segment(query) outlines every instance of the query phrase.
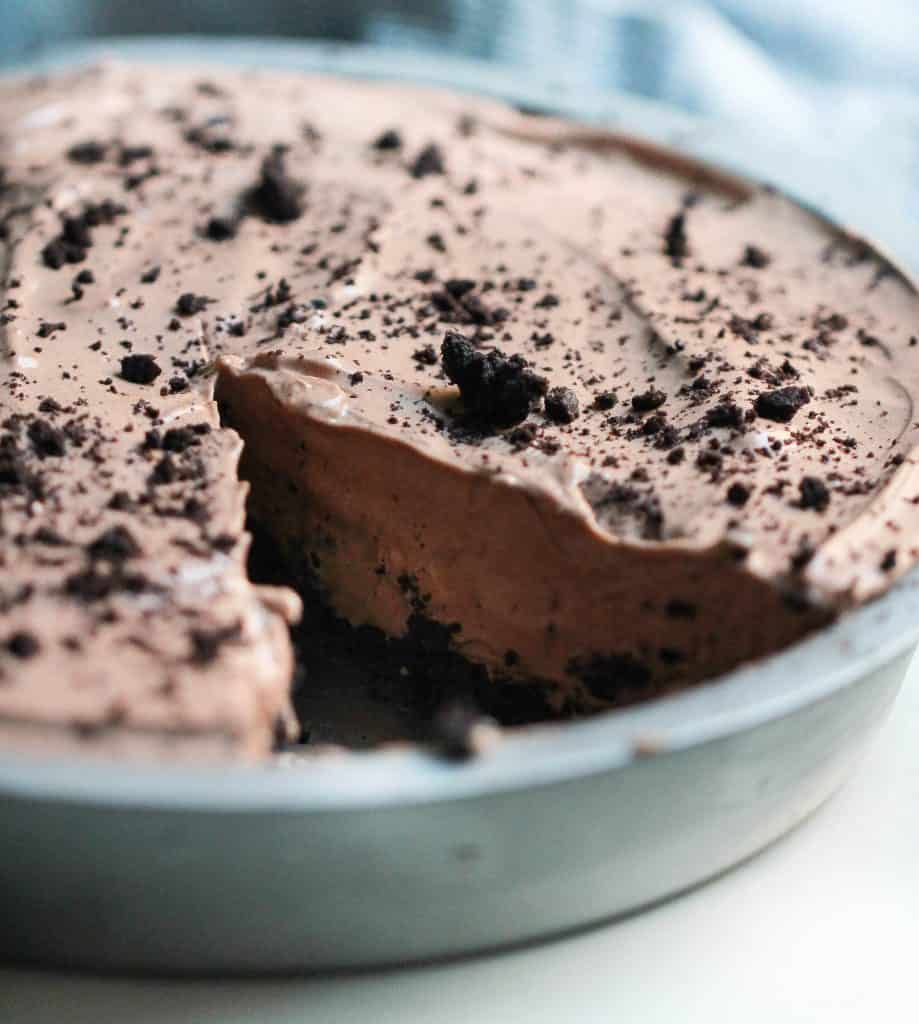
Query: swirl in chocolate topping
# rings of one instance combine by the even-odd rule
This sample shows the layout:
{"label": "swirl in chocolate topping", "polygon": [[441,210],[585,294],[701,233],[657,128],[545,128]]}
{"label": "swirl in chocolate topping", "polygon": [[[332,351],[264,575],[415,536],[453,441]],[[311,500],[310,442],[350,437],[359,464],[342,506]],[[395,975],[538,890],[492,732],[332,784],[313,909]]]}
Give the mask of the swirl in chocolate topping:
{"label": "swirl in chocolate topping", "polygon": [[919,481],[914,463],[919,298],[864,245],[835,232],[784,198],[592,130],[445,93],[272,74],[214,72],[205,90],[191,70],[108,67],[0,88],[3,289],[0,445],[0,741],[82,743],[88,735],[122,749],[263,754],[292,721],[287,697],[293,664],[286,624],[298,611],[292,592],[254,586],[245,575],[244,507],[267,530],[341,619],[451,651],[503,683],[538,683],[556,709],[576,712],[636,699],[706,678],[788,643],[883,589],[917,562]]}

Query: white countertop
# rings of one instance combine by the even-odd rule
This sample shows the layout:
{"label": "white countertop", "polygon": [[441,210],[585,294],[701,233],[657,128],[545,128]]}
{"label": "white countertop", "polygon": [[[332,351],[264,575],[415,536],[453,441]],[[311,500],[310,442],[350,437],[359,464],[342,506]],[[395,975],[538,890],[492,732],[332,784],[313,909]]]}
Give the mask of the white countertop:
{"label": "white countertop", "polygon": [[0,1020],[5,1024],[333,1024],[416,1024],[499,1024],[618,1021],[752,1024],[881,1022],[888,1024],[919,1019],[915,964],[919,942],[919,665],[914,661],[902,694],[855,777],[831,802],[789,837],[711,884],[636,917],[522,951],[435,967],[331,978],[256,982],[205,981],[182,982],[95,978],[36,971],[0,970]]}

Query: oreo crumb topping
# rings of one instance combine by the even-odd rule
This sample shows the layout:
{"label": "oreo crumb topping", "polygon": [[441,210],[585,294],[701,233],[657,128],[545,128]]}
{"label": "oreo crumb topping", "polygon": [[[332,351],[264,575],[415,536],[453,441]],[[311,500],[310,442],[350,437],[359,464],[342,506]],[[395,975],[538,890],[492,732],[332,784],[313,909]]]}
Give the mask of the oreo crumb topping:
{"label": "oreo crumb topping", "polygon": [[640,413],[650,412],[662,406],[666,401],[667,397],[665,393],[657,389],[651,388],[645,392],[634,395],[631,400],[631,405],[633,410]]}
{"label": "oreo crumb topping", "polygon": [[676,268],[680,268],[689,254],[689,248],[686,230],[686,211],[680,211],[672,217],[667,226],[664,237],[664,253],[670,258],[672,265]]}
{"label": "oreo crumb topping", "polygon": [[19,659],[30,659],[40,652],[40,645],[36,636],[30,631],[20,630],[13,633],[7,638],[5,646],[9,654]]}
{"label": "oreo crumb topping", "polygon": [[389,128],[376,138],[372,144],[373,148],[380,151],[391,151],[400,149],[403,144],[402,138],[398,131]]}
{"label": "oreo crumb topping", "polygon": [[235,623],[229,626],[212,629],[191,629],[189,636],[191,646],[190,661],[194,664],[202,667],[210,664],[215,661],[222,647],[227,644],[238,642],[242,635],[242,628],[241,623]]}
{"label": "oreo crumb topping", "polygon": [[66,451],[65,437],[62,431],[52,426],[47,420],[35,419],[29,425],[27,433],[35,452],[40,459],[62,457]]}
{"label": "oreo crumb topping", "polygon": [[723,400],[706,412],[706,422],[709,427],[738,429],[743,425],[744,417],[743,412],[737,404],[730,400]]}
{"label": "oreo crumb topping", "polygon": [[801,509],[812,509],[818,512],[824,512],[830,504],[830,491],[822,480],[813,476],[804,476],[799,483],[800,505]]}
{"label": "oreo crumb topping", "polygon": [[214,216],[209,219],[204,230],[205,235],[209,240],[218,242],[230,240],[237,235],[241,218],[233,216]]}
{"label": "oreo crumb topping", "polygon": [[140,385],[147,385],[153,383],[160,375],[162,371],[153,355],[146,354],[132,354],[121,358],[121,377],[128,382]]}
{"label": "oreo crumb topping", "polygon": [[568,424],[574,421],[579,415],[579,404],[576,394],[569,388],[557,387],[548,391],[544,400],[545,411],[548,418],[554,422],[562,424]]}
{"label": "oreo crumb topping", "polygon": [[151,589],[148,579],[141,573],[127,572],[117,563],[102,569],[99,564],[92,564],[89,568],[71,575],[65,580],[65,592],[75,599],[88,604],[104,601],[118,594],[141,594]]}
{"label": "oreo crumb topping", "polygon": [[788,423],[803,406],[810,402],[810,394],[806,388],[798,386],[789,386],[770,391],[761,393],[755,398],[754,407],[757,416],[776,422]]}
{"label": "oreo crumb topping", "polygon": [[417,349],[413,353],[413,359],[422,364],[431,366],[439,364],[439,357],[434,345],[429,344]]}
{"label": "oreo crumb topping", "polygon": [[594,399],[593,408],[602,411],[608,411],[615,407],[618,401],[618,397],[613,391],[607,390],[597,394]]}
{"label": "oreo crumb topping", "polygon": [[135,557],[140,553],[140,548],[133,536],[127,528],[119,524],[104,531],[88,546],[87,551],[90,558],[94,560],[103,560],[115,563],[119,563]]}
{"label": "oreo crumb topping", "polygon": [[[188,427],[169,428],[163,436],[160,445],[161,449],[177,453],[181,453],[192,447],[200,444],[199,434],[195,429]],[[207,426],[205,423],[200,426]]]}
{"label": "oreo crumb topping", "polygon": [[477,422],[488,427],[501,428],[512,426],[523,421],[548,390],[547,379],[536,374],[521,355],[508,356],[496,349],[484,354],[475,350],[466,337],[455,331],[448,331],[442,344],[441,355],[444,371],[449,380],[459,387],[466,413]]}
{"label": "oreo crumb topping", "polygon": [[176,313],[184,317],[192,316],[205,310],[209,304],[215,300],[189,292],[180,295],[176,303],[175,308]]}
{"label": "oreo crumb topping", "polygon": [[751,492],[747,486],[739,482],[734,482],[729,488],[726,496],[729,503],[734,506],[740,508],[745,506],[750,498]]}
{"label": "oreo crumb topping", "polygon": [[80,214],[65,216],[61,220],[62,231],[42,248],[42,260],[46,267],[53,270],[58,270],[68,263],[79,263],[86,259],[89,250],[93,245],[92,228],[113,223],[115,219],[126,212],[124,206],[107,199],[99,203],[87,203]]}
{"label": "oreo crumb topping", "polygon": [[302,198],[305,189],[304,185],[289,176],[285,168],[286,150],[284,146],[275,146],[270,155],[262,161],[260,180],[249,196],[250,206],[257,215],[270,222],[277,223],[287,223],[297,220],[302,216],[304,209]]}
{"label": "oreo crumb topping", "polygon": [[445,173],[445,164],[442,151],[438,145],[432,143],[426,146],[418,153],[410,168],[410,173],[413,178],[418,179],[434,174],[441,175]]}
{"label": "oreo crumb topping", "polygon": [[67,152],[68,159],[75,163],[89,165],[99,163],[105,160],[107,148],[102,142],[90,140],[73,145]]}
{"label": "oreo crumb topping", "polygon": [[749,245],[745,248],[740,265],[756,269],[763,269],[769,265],[771,261],[771,257],[763,250],[757,246],[753,245]]}

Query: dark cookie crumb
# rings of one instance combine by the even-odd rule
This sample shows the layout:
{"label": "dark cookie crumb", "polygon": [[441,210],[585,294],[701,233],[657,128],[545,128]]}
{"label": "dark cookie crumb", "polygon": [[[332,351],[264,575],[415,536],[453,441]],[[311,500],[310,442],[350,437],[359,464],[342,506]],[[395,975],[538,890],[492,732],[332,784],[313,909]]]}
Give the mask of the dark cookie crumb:
{"label": "dark cookie crumb", "polygon": [[720,428],[732,428],[736,429],[742,426],[744,417],[743,412],[735,402],[726,399],[708,410],[706,414],[706,422],[708,426]]}
{"label": "dark cookie crumb", "polygon": [[830,502],[830,491],[822,480],[813,476],[804,476],[799,484],[800,500],[800,508],[805,509],[813,509],[821,513],[827,508]]}
{"label": "dark cookie crumb", "polygon": [[607,390],[597,394],[594,399],[593,408],[603,411],[607,411],[613,408],[618,403],[618,397],[614,391]]}
{"label": "dark cookie crumb", "polygon": [[508,356],[496,349],[484,354],[475,350],[466,337],[455,331],[448,331],[442,344],[441,355],[444,370],[449,380],[459,387],[466,412],[473,419],[484,425],[498,428],[512,426],[524,420],[539,399],[545,395],[548,388],[546,379],[536,374],[520,355]]}
{"label": "dark cookie crumb", "polygon": [[304,211],[302,199],[304,185],[288,176],[285,165],[286,149],[278,144],[262,162],[259,182],[249,195],[249,205],[253,211],[267,221],[277,223],[288,223],[298,219]]}
{"label": "dark cookie crumb", "polygon": [[372,144],[373,148],[380,151],[388,151],[400,149],[403,143],[402,138],[398,131],[389,128],[376,138]]}
{"label": "dark cookie crumb", "polygon": [[164,450],[176,453],[181,453],[192,446],[200,444],[199,438],[195,431],[189,427],[169,428],[162,437],[161,446]]}
{"label": "dark cookie crumb", "polygon": [[734,482],[728,489],[726,497],[728,502],[732,505],[739,508],[746,505],[751,495],[750,489],[745,485],[739,482]]}
{"label": "dark cookie crumb", "polygon": [[196,314],[205,310],[208,304],[215,301],[204,296],[200,296],[190,292],[187,292],[180,295],[175,306],[175,310],[180,316],[187,317]]}
{"label": "dark cookie crumb", "polygon": [[754,408],[757,415],[772,421],[785,423],[789,422],[804,405],[810,402],[810,395],[806,388],[798,386],[788,386],[773,391],[760,393],[755,399]]}
{"label": "dark cookie crumb", "polygon": [[66,330],[67,326],[65,322],[46,322],[42,321],[36,333],[38,337],[43,339],[51,337],[56,332]]}
{"label": "dark cookie crumb", "polygon": [[433,345],[427,344],[413,352],[413,357],[416,361],[425,365],[436,365],[439,361],[437,351]]}
{"label": "dark cookie crumb", "polygon": [[667,226],[664,237],[664,252],[670,258],[672,265],[676,268],[682,267],[684,261],[689,253],[688,239],[686,232],[686,216],[685,211],[681,211],[672,217]]}
{"label": "dark cookie crumb", "polygon": [[95,539],[87,548],[87,552],[91,559],[113,562],[122,562],[135,557],[140,553],[140,548],[133,536],[127,528],[119,524],[106,530]]}
{"label": "dark cookie crumb", "polygon": [[39,458],[61,457],[65,454],[66,448],[64,433],[50,424],[46,419],[35,419],[29,425],[27,433],[34,449]]}
{"label": "dark cookie crumb", "polygon": [[548,391],[544,400],[545,411],[548,418],[554,422],[562,424],[572,423],[579,415],[579,404],[576,394],[569,388],[557,387]]}
{"label": "dark cookie crumb", "polygon": [[190,661],[194,664],[204,666],[213,662],[217,657],[222,647],[226,644],[238,641],[242,634],[242,625],[238,622],[228,626],[209,630],[199,629],[194,629],[190,631],[189,637],[191,645]]}
{"label": "dark cookie crumb", "polygon": [[28,659],[38,654],[40,647],[37,637],[29,631],[21,630],[13,633],[8,638],[5,645],[8,652],[13,656],[20,659]]}
{"label": "dark cookie crumb", "polygon": [[762,269],[768,266],[771,261],[771,257],[762,249],[754,245],[749,245],[745,247],[741,263],[742,266],[750,267],[756,269]]}
{"label": "dark cookie crumb", "polygon": [[240,224],[240,218],[233,216],[213,216],[208,221],[204,229],[205,237],[212,241],[219,242],[230,240],[235,237],[238,232]]}
{"label": "dark cookie crumb", "polygon": [[67,156],[70,161],[81,164],[95,164],[105,160],[107,148],[103,143],[93,140],[89,140],[71,146],[67,152]]}
{"label": "dark cookie crumb", "polygon": [[634,395],[631,400],[631,405],[634,411],[642,413],[649,412],[658,408],[665,403],[667,397],[665,393],[657,389],[652,388],[645,392]]}
{"label": "dark cookie crumb", "polygon": [[120,375],[125,380],[131,383],[142,385],[151,384],[163,372],[153,356],[148,354],[132,354],[122,358]]}
{"label": "dark cookie crumb", "polygon": [[518,450],[529,446],[535,441],[537,434],[537,429],[534,423],[524,423],[513,429],[507,436],[508,441]]}
{"label": "dark cookie crumb", "polygon": [[445,164],[442,151],[438,145],[432,143],[424,147],[417,155],[410,168],[410,173],[414,178],[419,179],[434,174],[445,174]]}
{"label": "dark cookie crumb", "polygon": [[64,591],[74,599],[90,604],[105,600],[119,593],[139,594],[151,589],[150,584],[146,577],[139,573],[127,573],[117,564],[111,566],[109,571],[102,571],[94,564],[87,569],[69,576],[65,582]]}

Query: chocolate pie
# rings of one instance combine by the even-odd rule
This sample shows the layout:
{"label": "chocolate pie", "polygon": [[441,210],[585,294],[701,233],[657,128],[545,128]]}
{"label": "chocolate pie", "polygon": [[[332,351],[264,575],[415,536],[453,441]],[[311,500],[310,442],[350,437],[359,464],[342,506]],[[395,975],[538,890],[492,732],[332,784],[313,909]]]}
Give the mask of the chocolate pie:
{"label": "chocolate pie", "polygon": [[[402,651],[445,653],[502,693],[538,694],[554,714],[581,714],[688,686],[779,649],[883,591],[918,560],[919,508],[914,400],[919,391],[919,300],[912,286],[873,250],[780,195],[628,139],[447,92],[283,74],[115,65],[0,85],[0,361],[0,744],[259,756],[297,732],[289,696],[295,662],[288,628],[301,611],[296,590],[351,630],[369,632]],[[280,552],[288,586],[253,584],[247,572],[248,522]]]}

